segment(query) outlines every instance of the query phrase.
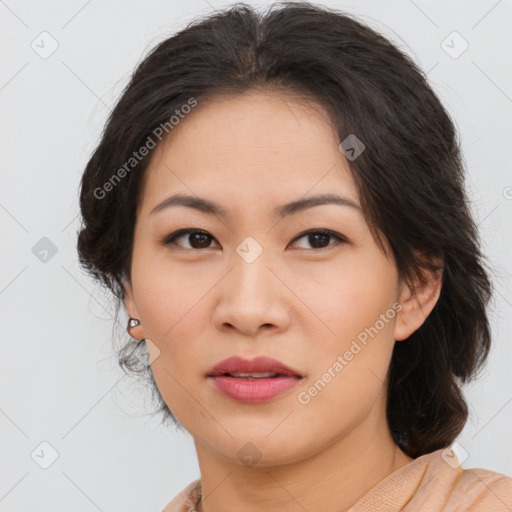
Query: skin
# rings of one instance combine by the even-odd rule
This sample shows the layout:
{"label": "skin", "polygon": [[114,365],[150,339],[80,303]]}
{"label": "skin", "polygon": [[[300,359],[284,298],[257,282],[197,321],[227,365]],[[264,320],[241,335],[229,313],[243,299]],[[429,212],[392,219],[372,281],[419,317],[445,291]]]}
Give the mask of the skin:
{"label": "skin", "polygon": [[[426,284],[400,282],[394,260],[385,256],[372,237],[361,210],[333,204],[317,206],[276,221],[270,214],[275,206],[323,192],[346,196],[359,205],[357,189],[326,112],[318,105],[290,95],[253,91],[239,95],[214,99],[199,105],[154,149],[142,189],[135,228],[131,274],[125,288],[126,313],[141,321],[140,338],[149,339],[160,352],[151,365],[159,390],[170,409],[194,439],[201,473],[203,499],[199,509],[206,512],[253,511],[346,510],[385,477],[412,461],[392,440],[386,418],[387,374],[394,344],[419,328],[439,298],[441,277],[426,274]],[[270,402],[244,405],[215,391],[205,376],[217,362],[233,355],[274,357],[305,376],[298,386]],[[364,329],[371,326],[397,302],[403,307],[307,405],[299,402],[298,395],[318,380]],[[156,205],[177,191],[218,202],[230,212],[226,219],[180,206],[149,214]],[[250,235],[264,250],[255,261],[248,263],[235,250]],[[328,237],[318,246],[307,236],[297,237],[309,229],[329,229],[348,239],[344,243]],[[206,230],[211,237],[202,242],[186,234],[167,246],[162,240],[183,227]],[[237,453],[252,442],[260,458],[255,465],[245,464]]]}

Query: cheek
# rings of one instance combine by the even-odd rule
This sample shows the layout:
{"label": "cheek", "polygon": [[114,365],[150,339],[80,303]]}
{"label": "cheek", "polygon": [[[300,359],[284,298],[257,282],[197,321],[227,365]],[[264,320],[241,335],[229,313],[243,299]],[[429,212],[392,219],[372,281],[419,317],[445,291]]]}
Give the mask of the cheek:
{"label": "cheek", "polygon": [[[346,259],[343,264],[332,268],[330,273],[323,276],[324,285],[317,276],[317,289],[323,292],[315,297],[320,317],[326,325],[321,325],[323,335],[310,333],[310,338],[315,340],[313,374],[309,384],[318,382],[311,391],[311,404],[321,409],[335,403],[336,411],[364,411],[383,391],[394,345],[393,329],[396,318],[396,290],[397,276],[395,268],[377,251]],[[310,298],[314,300],[315,295],[311,291]]]}
{"label": "cheek", "polygon": [[[303,434],[312,436],[311,443],[319,442],[324,445],[327,439],[334,440],[347,435],[368,419],[369,415],[376,414],[381,414],[385,407],[386,393],[385,380],[381,378],[386,372],[389,362],[389,350],[378,350],[374,346],[362,349],[351,361],[344,365],[342,370],[338,373],[333,370],[326,375],[324,369],[318,376],[317,380],[310,383],[310,387],[305,389],[301,397],[303,405],[300,405],[296,415],[307,428]],[[376,344],[380,342],[376,339],[372,341]]]}
{"label": "cheek", "polygon": [[191,297],[195,300],[188,301],[186,297],[182,297],[174,305],[168,304],[166,308],[161,305],[157,309],[150,308],[145,315],[149,326],[148,336],[156,344],[160,351],[157,357],[151,362],[151,369],[159,391],[167,405],[185,428],[196,423],[202,411],[198,406],[198,402],[193,397],[197,395],[198,383],[202,382],[202,370],[201,355],[204,351],[201,341],[204,337],[204,314],[201,314],[201,308],[193,305],[197,303],[197,297]]}
{"label": "cheek", "polygon": [[[364,420],[377,403],[385,404],[387,384],[387,374],[391,360],[394,343],[393,334],[393,319],[388,319],[388,323],[379,319],[380,312],[386,312],[375,304],[369,305],[367,300],[350,306],[349,311],[340,315],[334,328],[336,336],[323,337],[324,343],[314,351],[314,365],[300,397],[300,401],[304,416],[313,431],[322,428],[325,432],[338,433],[349,430]],[[322,338],[317,338],[318,342],[322,344]]]}
{"label": "cheek", "polygon": [[190,416],[191,412],[197,413],[197,406],[186,391],[195,389],[197,385],[198,361],[198,354],[201,354],[200,340],[205,328],[204,323],[204,314],[201,316],[201,305],[198,301],[198,288],[188,284],[174,272],[163,273],[157,266],[149,266],[145,269],[135,270],[133,278],[136,287],[139,315],[144,326],[145,335],[155,344],[159,352],[151,363],[151,369],[159,391],[167,405],[180,421]]}
{"label": "cheek", "polygon": [[[309,273],[298,276],[295,282],[297,293],[323,323],[324,339],[331,339],[335,345],[342,344],[349,338],[355,337],[366,328],[373,326],[380,316],[390,309],[397,298],[397,273],[395,267],[390,264],[380,252],[376,249],[349,251],[338,260],[315,266],[311,265]],[[389,331],[392,326],[387,322],[384,327],[380,325],[379,330]]]}
{"label": "cheek", "polygon": [[179,325],[181,319],[186,319],[187,313],[197,301],[197,289],[190,275],[184,277],[184,273],[176,270],[169,265],[169,260],[165,258],[165,251],[145,248],[144,244],[151,248],[150,240],[139,241],[139,249],[134,251],[132,270],[132,280],[136,294],[137,308],[147,336],[157,342],[161,342],[171,336]]}

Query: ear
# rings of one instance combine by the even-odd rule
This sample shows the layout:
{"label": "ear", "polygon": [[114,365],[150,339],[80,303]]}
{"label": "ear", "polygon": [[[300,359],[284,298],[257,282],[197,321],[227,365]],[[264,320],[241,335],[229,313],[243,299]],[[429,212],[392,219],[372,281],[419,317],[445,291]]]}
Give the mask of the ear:
{"label": "ear", "polygon": [[[132,286],[130,281],[126,280],[124,284],[124,295],[123,300],[125,308],[129,318],[134,318],[140,320],[136,305]],[[137,339],[141,340],[145,338],[143,332],[142,325],[140,324],[128,331],[130,335]]]}
{"label": "ear", "polygon": [[[403,308],[397,313],[394,331],[394,336],[395,340],[403,340],[407,338],[414,332],[419,329],[433,309],[439,298],[441,292],[442,282],[442,269],[437,271],[430,271],[423,268],[419,268],[423,279],[416,277],[413,284],[409,285],[404,282],[400,285],[399,301]],[[440,266],[442,265],[442,260],[437,258],[433,261]]]}

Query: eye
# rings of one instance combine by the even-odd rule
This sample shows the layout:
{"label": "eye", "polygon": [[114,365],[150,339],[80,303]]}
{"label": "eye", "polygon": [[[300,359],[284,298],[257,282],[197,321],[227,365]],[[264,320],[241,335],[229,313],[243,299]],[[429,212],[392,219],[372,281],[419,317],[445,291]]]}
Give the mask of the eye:
{"label": "eye", "polygon": [[174,244],[176,240],[183,238],[188,241],[189,245],[184,247],[182,245],[178,244],[181,247],[187,249],[208,249],[212,239],[214,239],[212,235],[205,231],[194,229],[182,229],[166,237],[163,243],[166,245]]}
{"label": "eye", "polygon": [[[317,249],[324,249],[334,244],[328,244],[329,238],[335,238],[338,243],[346,243],[347,241],[344,237],[332,231],[328,230],[320,229],[322,230],[312,230],[304,233],[295,238],[294,242],[295,241],[305,238],[307,242]],[[308,249],[308,247],[299,247],[300,249],[304,248]]]}
{"label": "eye", "polygon": [[[164,245],[168,245],[175,244],[185,249],[206,249],[211,248],[210,243],[216,239],[206,231],[195,229],[183,229],[177,231],[166,237],[163,241]],[[329,239],[333,238],[339,243],[348,243],[347,239],[341,235],[330,230],[321,229],[317,230],[311,230],[303,233],[294,239],[294,242],[301,239],[306,239],[307,243],[311,245],[313,249],[324,249],[336,244],[329,243]],[[176,241],[182,239],[184,239],[188,245],[182,245]],[[308,249],[311,247],[299,247],[299,249]]]}

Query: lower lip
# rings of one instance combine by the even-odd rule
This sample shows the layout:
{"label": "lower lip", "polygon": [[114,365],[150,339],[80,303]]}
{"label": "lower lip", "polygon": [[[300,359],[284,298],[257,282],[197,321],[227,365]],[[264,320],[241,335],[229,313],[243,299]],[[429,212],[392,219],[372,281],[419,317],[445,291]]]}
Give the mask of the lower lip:
{"label": "lower lip", "polygon": [[301,377],[287,376],[273,378],[251,379],[253,380],[232,377],[228,376],[207,377],[216,389],[223,394],[240,402],[249,403],[259,403],[268,401],[287,392],[298,384],[302,379]]}

